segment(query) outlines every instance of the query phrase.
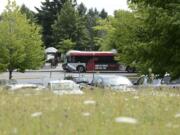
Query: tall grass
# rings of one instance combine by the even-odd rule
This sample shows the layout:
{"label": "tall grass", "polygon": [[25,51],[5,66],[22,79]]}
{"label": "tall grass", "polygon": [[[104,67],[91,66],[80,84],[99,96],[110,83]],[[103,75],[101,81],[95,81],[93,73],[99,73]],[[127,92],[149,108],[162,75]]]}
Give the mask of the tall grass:
{"label": "tall grass", "polygon": [[[85,95],[67,95],[59,96],[55,95],[49,91],[41,91],[23,90],[14,92],[0,89],[0,135],[75,135],[180,135],[180,91],[176,90],[142,90],[134,92],[115,92],[107,90],[102,90],[98,89],[92,90],[85,90]],[[119,117],[130,117],[137,120],[137,124],[119,123],[114,120]],[[86,100],[94,101],[94,104],[84,104]]]}

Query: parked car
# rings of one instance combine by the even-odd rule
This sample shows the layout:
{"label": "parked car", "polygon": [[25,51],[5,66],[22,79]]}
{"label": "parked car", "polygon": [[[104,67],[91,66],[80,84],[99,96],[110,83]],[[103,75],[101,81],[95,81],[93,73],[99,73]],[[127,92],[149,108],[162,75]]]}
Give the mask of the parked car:
{"label": "parked car", "polygon": [[74,67],[74,66],[70,64],[65,63],[61,65],[63,66],[62,67],[64,71],[71,72],[76,72],[76,67]]}
{"label": "parked car", "polygon": [[154,87],[161,86],[161,83],[162,79],[158,78],[151,78],[145,75],[143,75],[139,78],[138,79],[134,84],[134,85],[139,86],[145,87],[149,86]]}
{"label": "parked car", "polygon": [[113,90],[127,90],[125,89],[132,87],[130,86],[134,86],[133,85],[130,80],[127,77],[123,76],[109,75],[105,76],[99,75],[97,77],[96,75],[92,81],[92,85],[95,86],[105,88],[109,88]]}
{"label": "parked car", "polygon": [[2,87],[7,89],[8,87],[6,86],[10,85],[14,85],[17,84],[17,81],[13,79],[9,80],[5,79],[0,79],[0,87]]}
{"label": "parked car", "polygon": [[88,80],[90,79],[84,76],[76,76],[68,75],[70,76],[66,76],[65,75],[64,80],[71,80],[78,84],[84,83],[85,84],[89,84],[90,81]]}
{"label": "parked car", "polygon": [[54,81],[50,81],[48,84],[48,88],[54,92],[52,93],[58,94],[56,95],[71,94],[83,94],[83,93],[80,89],[79,85],[74,82],[71,80],[52,80]]}
{"label": "parked car", "polygon": [[17,81],[13,79],[9,80],[5,79],[0,79],[0,86],[2,86],[10,84],[17,84]]}
{"label": "parked car", "polygon": [[8,84],[7,86],[6,84],[6,89],[10,90],[14,90],[25,89],[29,89],[40,90],[45,89],[45,87],[41,85],[33,84]]}
{"label": "parked car", "polygon": [[74,77],[73,80],[75,83],[79,84],[80,88],[80,89],[84,89],[90,87],[91,83],[90,85],[90,79],[86,77],[82,76],[78,76],[80,77]]}
{"label": "parked car", "polygon": [[74,77],[73,80],[75,82],[78,84],[85,83],[83,84],[88,84],[89,82],[88,78],[87,78],[83,76],[79,77]]}
{"label": "parked car", "polygon": [[161,82],[162,84],[168,87],[173,88],[180,88],[180,78],[178,79],[172,80],[170,75],[167,75],[166,77],[165,75]]}
{"label": "parked car", "polygon": [[66,80],[71,80],[75,82],[77,84],[79,84],[81,90],[82,89],[89,87],[90,83],[90,82],[89,78],[82,76],[67,76],[63,79]]}
{"label": "parked car", "polygon": [[175,88],[180,88],[180,78],[175,80],[171,80],[171,77],[168,75],[166,75],[162,78],[158,78],[154,77],[153,79],[145,75],[142,75],[134,84],[135,86],[140,87],[160,87]]}

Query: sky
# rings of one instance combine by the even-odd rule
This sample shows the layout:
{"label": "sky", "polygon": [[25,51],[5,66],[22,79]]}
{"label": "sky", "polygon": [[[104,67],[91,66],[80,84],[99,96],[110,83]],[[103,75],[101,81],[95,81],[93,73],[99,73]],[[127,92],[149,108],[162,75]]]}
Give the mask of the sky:
{"label": "sky", "polygon": [[[118,9],[121,9],[128,10],[127,2],[126,1],[128,0],[77,0],[78,4],[79,3],[83,2],[87,8],[93,8],[91,7],[95,8],[95,7],[100,11],[104,8],[108,13],[109,15],[113,15],[113,12]],[[24,4],[29,8],[34,11],[37,11],[33,8],[36,6],[36,7],[40,7],[42,1],[46,1],[44,0],[16,0],[17,4],[20,5]],[[6,5],[8,0],[0,0],[0,13],[4,10],[5,6]]]}

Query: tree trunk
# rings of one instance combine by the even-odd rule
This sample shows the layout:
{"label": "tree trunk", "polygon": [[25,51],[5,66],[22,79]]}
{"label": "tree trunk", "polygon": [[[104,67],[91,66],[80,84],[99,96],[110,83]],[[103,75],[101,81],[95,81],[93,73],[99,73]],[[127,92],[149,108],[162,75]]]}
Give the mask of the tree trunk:
{"label": "tree trunk", "polygon": [[9,80],[13,79],[12,78],[12,74],[13,70],[9,70]]}

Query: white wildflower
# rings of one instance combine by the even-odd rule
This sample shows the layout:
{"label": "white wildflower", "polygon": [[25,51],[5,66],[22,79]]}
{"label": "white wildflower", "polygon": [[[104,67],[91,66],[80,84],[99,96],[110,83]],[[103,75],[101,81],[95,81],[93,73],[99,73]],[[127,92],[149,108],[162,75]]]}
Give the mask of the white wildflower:
{"label": "white wildflower", "polygon": [[81,114],[84,116],[88,116],[87,117],[91,115],[89,112],[85,112]]}
{"label": "white wildflower", "polygon": [[174,97],[178,96],[174,93],[169,94],[170,97]]}
{"label": "white wildflower", "polygon": [[133,118],[127,117],[117,117],[119,118],[115,118],[115,122],[120,123],[124,123],[133,124],[137,124],[137,120]]}
{"label": "white wildflower", "polygon": [[30,94],[25,94],[26,97],[33,96]]}
{"label": "white wildflower", "polygon": [[13,134],[17,134],[18,132],[17,128],[13,128],[12,132]]}
{"label": "white wildflower", "polygon": [[36,113],[33,113],[32,112],[31,117],[38,117],[42,115],[42,112],[34,112]]}
{"label": "white wildflower", "polygon": [[180,117],[180,113],[177,113],[175,116],[175,118],[179,118]]}
{"label": "white wildflower", "polygon": [[139,96],[134,96],[134,99],[139,99]]}
{"label": "white wildflower", "polygon": [[166,127],[171,128],[179,128],[180,126],[176,124],[174,126],[172,123],[168,123],[167,125],[166,123]]}
{"label": "white wildflower", "polygon": [[170,109],[167,107],[166,106],[165,111],[168,111]]}
{"label": "white wildflower", "polygon": [[166,124],[166,127],[171,128],[172,126],[172,122],[171,124],[170,122]]}
{"label": "white wildflower", "polygon": [[96,101],[92,100],[88,100],[84,101],[84,104],[88,105],[91,104],[96,104]]}
{"label": "white wildflower", "polygon": [[123,99],[126,101],[128,101],[128,98]]}
{"label": "white wildflower", "polygon": [[59,127],[62,127],[63,125],[63,123],[59,122]]}
{"label": "white wildflower", "polygon": [[178,125],[173,125],[173,128],[179,128],[180,126]]}

